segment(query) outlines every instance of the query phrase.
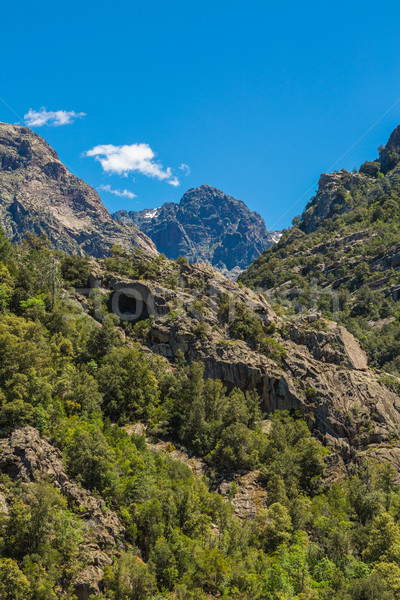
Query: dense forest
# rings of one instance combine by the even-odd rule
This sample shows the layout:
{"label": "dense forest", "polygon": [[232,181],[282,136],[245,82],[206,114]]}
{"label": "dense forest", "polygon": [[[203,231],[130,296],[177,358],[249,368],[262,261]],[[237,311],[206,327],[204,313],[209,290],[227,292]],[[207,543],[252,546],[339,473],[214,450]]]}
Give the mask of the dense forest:
{"label": "dense forest", "polygon": [[[400,597],[400,488],[396,482],[396,473],[389,462],[358,461],[347,476],[335,482],[328,471],[329,450],[313,438],[301,416],[278,411],[266,416],[257,395],[236,389],[226,390],[220,381],[205,379],[202,362],[186,363],[182,354],[172,364],[146,350],[140,343],[146,321],[125,328],[105,307],[101,325],[89,313],[95,298],[90,296],[88,314],[74,298],[73,289],[86,286],[92,266],[88,259],[65,255],[48,249],[45,239],[30,235],[21,246],[13,246],[2,233],[0,240],[0,429],[4,441],[17,429],[30,426],[60,452],[67,477],[102,501],[103,513],[114,512],[122,525],[120,537],[111,552],[111,560],[105,565],[100,597],[111,600],[204,600],[213,598],[260,600],[314,600],[336,598],[343,600],[394,600]],[[74,504],[54,486],[50,475],[29,483],[2,473],[0,477],[0,597],[9,600],[48,600],[52,598],[76,598],[76,580],[88,564],[88,555],[82,550],[85,537],[84,507]],[[232,507],[236,476],[257,469],[268,500],[255,519],[240,520]],[[207,465],[207,477],[196,476],[188,466],[172,459],[169,451],[152,451],[147,439],[167,439],[172,450],[178,444]],[[221,476],[231,481],[230,496],[225,498],[211,490]],[[130,260],[115,253],[106,268],[128,268]],[[133,423],[145,424],[147,438],[129,430]],[[157,259],[146,266],[157,273]],[[232,324],[233,329],[243,327],[243,319]]]}

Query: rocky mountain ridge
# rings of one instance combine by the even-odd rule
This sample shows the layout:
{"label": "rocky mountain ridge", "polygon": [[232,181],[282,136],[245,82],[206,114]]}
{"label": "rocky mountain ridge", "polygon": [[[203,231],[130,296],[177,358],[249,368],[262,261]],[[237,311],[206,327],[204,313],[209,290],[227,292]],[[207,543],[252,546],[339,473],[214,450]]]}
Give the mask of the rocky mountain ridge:
{"label": "rocky mountain ridge", "polygon": [[357,203],[357,197],[370,194],[370,189],[378,177],[382,178],[386,176],[390,179],[399,174],[400,150],[400,125],[391,134],[386,145],[379,148],[379,158],[372,161],[367,161],[361,165],[359,171],[352,173],[343,169],[339,172],[322,174],[319,181],[317,194],[310,201],[300,217],[301,229],[307,233],[313,232],[328,219],[349,212]]}
{"label": "rocky mountain ridge", "polygon": [[157,209],[137,211],[119,211],[113,214],[113,218],[119,222],[133,224],[152,239],[160,252],[164,253],[168,258],[175,259],[181,255],[187,257],[190,262],[207,262],[225,273],[234,275],[246,267],[264,250],[280,238],[278,232],[267,232],[264,221],[258,213],[250,211],[244,202],[235,199],[221,191],[208,185],[203,185],[198,188],[188,190],[183,196],[179,203],[166,203]]}
{"label": "rocky mountain ridge", "polygon": [[129,251],[139,248],[155,256],[157,252],[152,241],[144,234],[131,225],[123,225],[113,220],[94,189],[68,171],[59,159],[56,152],[49,146],[45,140],[25,127],[0,123],[0,225],[11,240],[19,242],[29,233],[41,234],[45,233],[53,247],[66,252],[86,253],[95,256],[106,256],[113,245],[117,244]]}
{"label": "rocky mountain ridge", "polygon": [[308,309],[313,305],[329,318],[334,318],[349,328],[361,340],[371,359],[371,364],[396,374],[400,373],[399,349],[400,337],[400,325],[398,317],[398,301],[400,297],[399,221],[400,209],[400,126],[391,135],[387,145],[379,149],[379,159],[365,162],[357,172],[343,171],[321,175],[318,192],[291,228],[285,231],[278,244],[265,252],[239,277],[247,285],[264,290],[272,298],[286,305],[287,309],[297,312]]}

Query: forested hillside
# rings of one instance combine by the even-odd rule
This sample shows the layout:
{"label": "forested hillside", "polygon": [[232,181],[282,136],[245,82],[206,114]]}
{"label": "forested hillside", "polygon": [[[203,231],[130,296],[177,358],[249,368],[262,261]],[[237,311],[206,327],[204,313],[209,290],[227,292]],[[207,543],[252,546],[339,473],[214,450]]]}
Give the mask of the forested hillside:
{"label": "forested hillside", "polygon": [[386,146],[381,148],[379,160],[364,163],[356,173],[344,171],[321,175],[318,192],[291,228],[285,231],[280,241],[262,254],[239,279],[247,285],[267,291],[283,311],[298,313],[311,308],[345,325],[362,343],[370,358],[370,365],[400,375],[400,330],[399,309],[400,289],[400,154],[400,126],[392,134]]}
{"label": "forested hillside", "polygon": [[[400,493],[398,476],[390,461],[376,461],[361,454],[345,470],[335,470],[337,450],[313,437],[299,412],[268,412],[255,391],[245,391],[204,376],[206,362],[188,361],[180,351],[169,361],[151,351],[150,336],[156,334],[151,317],[134,323],[120,322],[108,309],[108,296],[100,286],[88,292],[90,274],[116,277],[121,272],[135,280],[156,280],[177,295],[177,277],[186,274],[186,283],[197,297],[188,296],[197,325],[191,335],[203,344],[226,323],[227,338],[219,345],[240,352],[242,357],[258,348],[278,370],[285,360],[283,323],[278,336],[270,324],[268,335],[257,313],[239,304],[234,319],[229,318],[226,295],[220,299],[217,322],[208,317],[207,298],[200,270],[190,270],[184,263],[128,255],[115,248],[113,258],[98,262],[49,250],[45,239],[31,236],[19,247],[0,236],[0,388],[1,392],[0,513],[0,597],[11,600],[67,598],[206,600],[212,598],[260,600],[315,600],[333,598],[348,600],[396,600],[400,593]],[[263,499],[255,517],[239,518],[236,509],[241,477],[256,474],[259,494]],[[172,458],[177,446],[202,461],[207,478],[195,474],[189,467]],[[179,305],[158,320],[173,332],[186,323]],[[237,298],[241,293],[257,306],[251,292],[233,287]],[[316,391],[307,388],[308,401],[315,402]],[[226,494],[212,492],[224,483]],[[164,451],[157,449],[158,440],[165,440]]]}

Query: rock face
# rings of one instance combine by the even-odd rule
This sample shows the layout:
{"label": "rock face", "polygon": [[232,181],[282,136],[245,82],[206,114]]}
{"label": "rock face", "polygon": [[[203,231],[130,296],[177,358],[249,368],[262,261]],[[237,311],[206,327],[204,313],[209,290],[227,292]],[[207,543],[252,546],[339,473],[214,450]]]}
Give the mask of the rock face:
{"label": "rock face", "polygon": [[344,170],[340,172],[322,174],[319,180],[317,195],[310,202],[301,216],[302,228],[306,233],[310,233],[316,230],[319,225],[325,220],[331,218],[334,214],[347,212],[351,207],[351,192],[355,189],[360,190],[367,186],[367,184],[373,180],[365,175],[360,173],[352,173]]}
{"label": "rock face", "polygon": [[118,211],[112,216],[116,221],[135,225],[153,240],[160,252],[173,260],[181,255],[187,257],[190,262],[208,262],[226,274],[235,270],[239,271],[245,268],[263,251],[279,238],[279,234],[267,231],[263,219],[258,213],[250,211],[245,204],[208,185],[203,185],[198,188],[187,191],[179,203],[166,203],[157,209],[136,212]]}
{"label": "rock face", "polygon": [[39,480],[45,477],[65,496],[70,504],[79,508],[86,531],[85,538],[81,548],[81,554],[85,556],[86,568],[79,575],[75,583],[75,592],[79,600],[87,600],[91,594],[99,595],[100,591],[100,583],[104,574],[103,567],[112,564],[112,556],[123,548],[124,528],[115,513],[107,508],[103,500],[95,498],[87,491],[81,488],[68,477],[64,469],[60,451],[41,438],[38,431],[32,427],[27,426],[22,429],[15,430],[9,439],[1,440],[0,445],[0,473],[4,473],[12,479],[21,481],[28,484]]}
{"label": "rock face", "polygon": [[154,244],[147,236],[131,225],[124,225],[113,220],[95,190],[69,172],[59,159],[56,153],[42,138],[25,127],[0,123],[0,225],[11,240],[19,242],[29,232],[47,235],[53,247],[66,252],[83,252],[98,257],[107,255],[111,247],[116,243],[128,250],[133,251],[137,246],[151,254],[157,254]]}
{"label": "rock face", "polygon": [[354,191],[356,195],[367,194],[369,187],[374,181],[379,172],[386,174],[397,166],[400,161],[400,125],[391,134],[386,145],[379,148],[379,158],[374,161],[364,163],[360,168],[360,173],[351,173],[345,170],[338,172],[321,174],[317,194],[310,202],[301,216],[301,227],[307,233],[314,232],[325,219],[330,219],[335,215],[347,212],[354,207],[352,197]]}
{"label": "rock face", "polygon": [[379,160],[381,165],[381,169],[384,174],[391,169],[399,162],[400,158],[399,151],[400,153],[400,126],[398,126],[392,133],[386,145],[379,149]]}
{"label": "rock face", "polygon": [[[289,339],[283,342],[287,355],[281,367],[265,356],[250,349],[246,342],[236,340],[228,344],[212,330],[206,338],[197,338],[190,323],[184,321],[173,326],[155,320],[150,335],[151,349],[169,358],[173,358],[180,349],[189,360],[201,360],[205,365],[205,376],[222,380],[228,388],[235,386],[245,390],[255,389],[262,398],[266,412],[277,410],[300,411],[314,434],[324,440],[347,462],[354,459],[358,453],[366,451],[369,446],[378,445],[380,449],[393,447],[392,438],[397,438],[400,430],[400,398],[380,383],[378,375],[366,366],[363,353],[355,339],[343,328],[338,327],[336,331],[320,332],[316,335],[310,335],[304,323],[294,325],[296,343]],[[316,344],[310,351],[307,345],[311,340]],[[338,346],[332,345],[332,340],[337,340]],[[396,448],[399,460],[400,448]]]}

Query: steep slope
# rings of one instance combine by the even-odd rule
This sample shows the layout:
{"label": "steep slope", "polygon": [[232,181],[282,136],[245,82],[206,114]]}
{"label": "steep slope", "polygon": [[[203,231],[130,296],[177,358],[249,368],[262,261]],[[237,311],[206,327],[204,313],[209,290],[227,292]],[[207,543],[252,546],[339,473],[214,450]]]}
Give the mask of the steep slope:
{"label": "steep slope", "polygon": [[187,257],[190,262],[208,262],[223,272],[244,269],[264,250],[270,246],[280,235],[267,231],[262,217],[257,213],[250,211],[245,204],[208,185],[203,185],[198,188],[189,190],[184,195],[179,203],[166,203],[157,209],[135,212],[119,211],[113,215],[114,219],[120,222],[133,224],[146,234],[155,242],[157,249],[171,259],[175,259],[181,255]]}
{"label": "steep slope", "polygon": [[[365,354],[347,330],[314,314],[305,318],[273,312],[265,296],[226,279],[209,266],[115,251],[109,258],[89,261],[29,243],[14,247],[0,234],[1,283],[0,288],[0,597],[25,600],[32,598],[89,600],[95,598],[264,600],[269,597],[356,600],[362,598],[398,599],[398,587],[388,595],[397,572],[400,492],[399,390],[389,388],[381,373],[369,369]],[[89,278],[95,288],[91,294],[85,283]]]}
{"label": "steep slope", "polygon": [[115,243],[132,252],[136,246],[156,255],[155,246],[144,234],[132,226],[119,224],[113,220],[95,190],[69,172],[59,159],[55,151],[39,136],[27,128],[0,123],[0,225],[5,231],[8,237],[15,241],[21,241],[28,232],[47,235],[53,247],[68,252],[85,252],[94,256],[104,256]]}
{"label": "steep slope", "polygon": [[[99,594],[99,583],[104,575],[104,567],[112,564],[113,560],[120,554],[125,545],[124,540],[125,529],[115,513],[108,509],[104,501],[93,496],[69,478],[65,471],[60,451],[41,438],[38,431],[32,427],[27,426],[22,429],[15,429],[9,439],[0,440],[1,455],[0,460],[0,473],[7,476],[28,488],[35,482],[40,482],[45,478],[72,505],[78,509],[79,519],[78,523],[82,525],[83,536],[79,546],[80,558],[82,562],[81,569],[76,575],[73,586],[79,600],[86,600],[90,593]],[[9,511],[8,502],[3,494],[4,508]]]}
{"label": "steep slope", "polygon": [[[264,296],[231,282],[207,265],[187,265],[173,266],[166,264],[154,275],[155,281],[145,280],[137,281],[116,275],[102,275],[96,281],[118,299],[112,306],[125,306],[125,295],[143,299],[142,314],[137,318],[152,315],[143,341],[154,352],[172,361],[181,353],[189,362],[200,361],[204,364],[206,377],[220,380],[230,389],[236,387],[245,391],[255,390],[262,399],[264,410],[268,413],[278,410],[300,411],[314,434],[330,446],[343,463],[352,462],[366,450],[371,456],[385,456],[400,468],[400,445],[396,442],[400,428],[400,381],[394,378],[389,382],[382,373],[377,373],[369,368],[367,357],[354,337],[344,328],[315,314],[303,317],[280,317],[271,308]],[[179,268],[179,286],[172,289],[167,285],[171,278],[171,269]]]}
{"label": "steep slope", "polygon": [[400,225],[400,126],[391,135],[388,144],[380,149],[379,159],[364,163],[356,174],[344,171],[321,175],[317,193],[293,227],[286,231],[277,245],[263,253],[240,278],[243,283],[266,291],[280,303],[297,312],[312,307],[345,324],[359,337],[370,356],[373,365],[400,374],[400,323],[398,315],[398,301],[400,297],[400,258],[399,247]]}

